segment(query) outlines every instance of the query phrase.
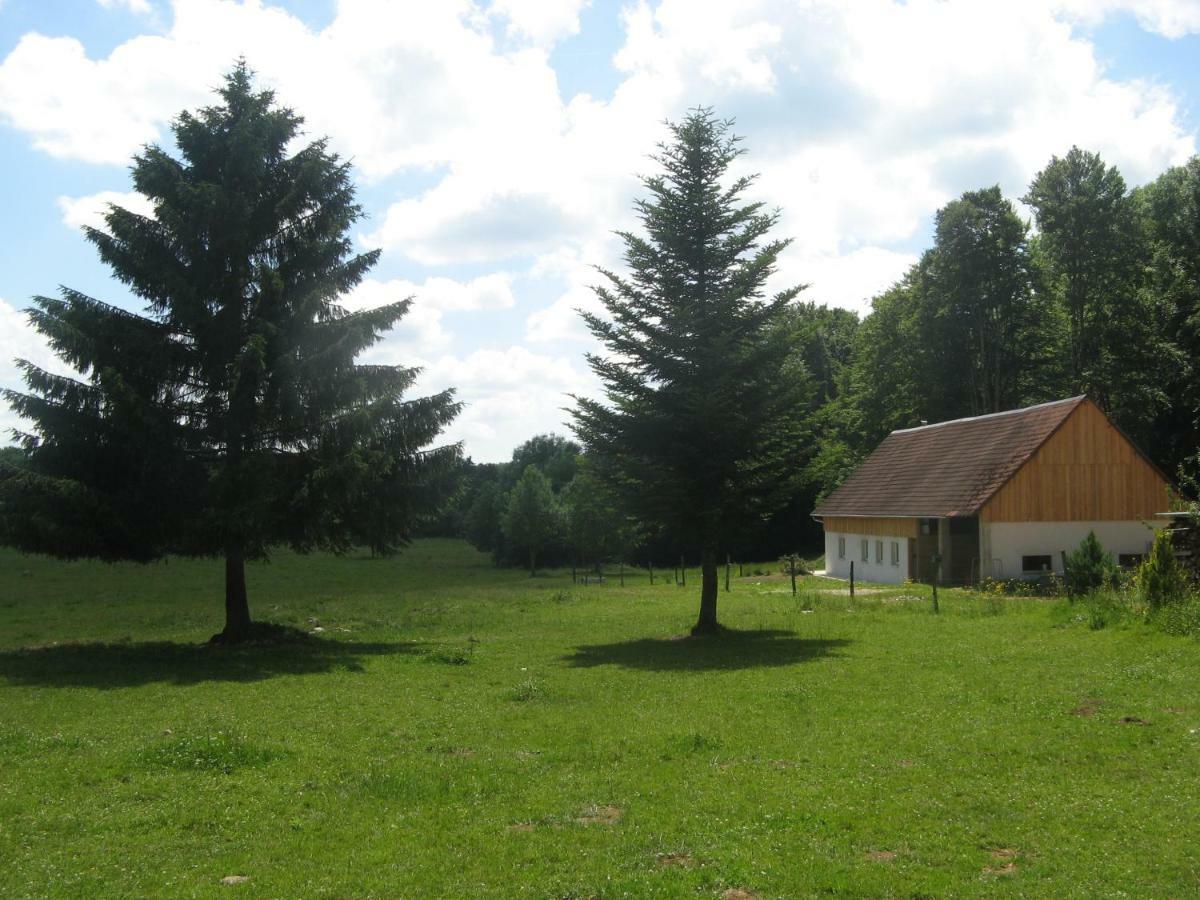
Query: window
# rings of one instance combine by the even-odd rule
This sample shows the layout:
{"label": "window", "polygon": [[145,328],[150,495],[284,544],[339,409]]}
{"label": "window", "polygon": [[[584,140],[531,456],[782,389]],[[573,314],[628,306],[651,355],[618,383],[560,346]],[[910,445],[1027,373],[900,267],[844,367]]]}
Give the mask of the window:
{"label": "window", "polygon": [[875,543],[875,561],[878,565],[883,563],[883,552],[884,542],[878,539]]}
{"label": "window", "polygon": [[900,543],[894,540],[891,544],[891,566],[899,566],[900,562]]}
{"label": "window", "polygon": [[861,539],[861,562],[869,562],[869,540],[864,538],[865,539]]}
{"label": "window", "polygon": [[844,536],[838,536],[838,549],[837,551],[839,559],[845,559],[846,553],[846,540]]}
{"label": "window", "polygon": [[1118,554],[1118,565],[1123,568],[1135,568],[1140,566],[1144,558],[1144,554]]}
{"label": "window", "polygon": [[1050,555],[1031,555],[1029,556],[1022,556],[1022,571],[1027,573],[1034,572],[1050,572],[1052,565],[1052,559]]}

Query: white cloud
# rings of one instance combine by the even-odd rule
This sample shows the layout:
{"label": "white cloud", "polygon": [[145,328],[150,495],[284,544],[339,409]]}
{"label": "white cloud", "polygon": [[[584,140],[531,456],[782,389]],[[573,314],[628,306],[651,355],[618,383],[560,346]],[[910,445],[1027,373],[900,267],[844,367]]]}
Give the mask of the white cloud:
{"label": "white cloud", "polygon": [[1143,29],[1171,39],[1177,39],[1186,35],[1200,33],[1200,4],[1193,0],[1056,0],[1055,4],[1062,12],[1086,24],[1096,25],[1112,14],[1123,12],[1132,14]]}
{"label": "white cloud", "polygon": [[493,273],[464,282],[444,277],[429,277],[421,285],[402,279],[385,281],[369,278],[362,281],[340,304],[352,311],[376,307],[410,297],[414,301],[409,311],[391,332],[369,353],[372,361],[408,365],[432,352],[445,349],[452,343],[452,334],[444,327],[443,314],[480,310],[510,309],[516,302],[512,292],[512,276],[506,273]]}
{"label": "white cloud", "polygon": [[800,257],[790,255],[782,259],[778,276],[773,280],[772,289],[779,290],[800,284],[808,285],[798,298],[802,301],[853,309],[861,315],[870,312],[871,298],[899,279],[917,260],[917,255],[874,247],[865,247],[836,255]]}
{"label": "white cloud", "polygon": [[[26,35],[0,64],[0,117],[52,156],[123,165],[142,143],[162,139],[166,122],[180,110],[209,102],[222,73],[241,52],[280,98],[306,115],[309,134],[326,134],[367,180],[415,172],[433,179],[417,196],[391,196],[371,210],[374,225],[361,240],[426,268],[415,281],[367,281],[353,294],[351,306],[417,295],[413,310],[377,353],[406,363],[437,358],[430,371],[449,377],[478,377],[472,366],[515,366],[528,380],[508,393],[480,393],[461,426],[494,443],[519,430],[500,457],[532,429],[530,396],[555,407],[536,379],[567,379],[542,356],[479,356],[490,337],[475,333],[463,310],[510,308],[525,319],[525,342],[543,348],[562,342],[574,359],[589,339],[574,309],[595,308],[593,264],[621,267],[611,230],[638,226],[631,205],[666,119],[702,103],[736,119],[749,151],[737,168],[763,173],[752,194],[783,211],[777,235],[795,239],[781,260],[780,283],[811,282],[804,297],[859,309],[912,263],[934,210],[963,191],[998,182],[1010,197],[1020,196],[1033,173],[1074,144],[1099,152],[1135,185],[1195,153],[1195,141],[1168,86],[1110,76],[1085,30],[1118,12],[1132,14],[1145,29],[1171,37],[1200,31],[1200,4],[1178,0],[1016,0],[1001,3],[943,0],[753,0],[632,2],[620,13],[626,39],[613,59],[620,80],[609,98],[561,95],[549,50],[577,31],[585,0],[544,3],[535,0],[341,1],[330,24],[319,31],[262,0],[175,0],[168,29],[124,42],[105,57],[92,58],[75,38]],[[96,196],[61,200],[65,222],[95,221]],[[548,298],[540,310],[516,305],[511,270],[531,296]]]}
{"label": "white cloud", "polygon": [[464,440],[468,451],[477,461],[501,461],[510,458],[512,449],[533,434],[545,432],[566,433],[569,416],[563,409],[574,405],[568,394],[587,396],[596,393],[595,382],[578,359],[538,354],[521,347],[512,347],[505,350],[479,350],[464,357],[445,355],[427,365],[416,387],[419,392],[431,392],[452,385],[466,405],[463,412],[447,431],[448,440]]}
{"label": "white cloud", "polygon": [[100,5],[106,9],[119,8],[123,8],[133,13],[141,15],[146,15],[151,14],[153,10],[148,0],[96,0]]}
{"label": "white cloud", "polygon": [[579,16],[582,9],[590,4],[589,0],[498,0],[492,0],[488,12],[507,21],[507,33],[523,37],[538,45],[550,45],[563,38],[577,34],[579,30]]}
{"label": "white cloud", "polygon": [[106,226],[104,218],[111,204],[144,216],[153,216],[154,210],[150,200],[138,192],[101,191],[95,194],[79,197],[60,196],[57,201],[62,214],[63,223],[69,228],[78,229],[87,226],[103,230]]}

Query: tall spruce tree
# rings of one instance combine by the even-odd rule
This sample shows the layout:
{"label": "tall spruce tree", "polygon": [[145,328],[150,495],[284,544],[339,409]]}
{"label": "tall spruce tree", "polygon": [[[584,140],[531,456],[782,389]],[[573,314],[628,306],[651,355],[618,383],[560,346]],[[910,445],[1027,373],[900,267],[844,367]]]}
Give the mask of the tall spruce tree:
{"label": "tall spruce tree", "polygon": [[6,467],[0,475],[0,538],[25,550],[70,557],[151,560],[169,554],[224,556],[226,625],[218,638],[236,642],[252,634],[243,563],[266,555],[273,545],[342,551],[359,542],[387,552],[405,544],[415,522],[444,498],[461,461],[457,444],[427,449],[460,408],[450,392],[405,400],[417,369],[355,363],[355,359],[406,313],[410,300],[350,314],[335,302],[376,262],[378,251],[354,255],[346,232],[360,216],[348,168],[320,139],[288,155],[303,120],[255,87],[243,61],[226,77],[218,105],[180,115],[172,125],[179,159],[152,145],[134,159],[133,184],[155,204],[153,217],[111,207],[106,230],[86,230],[101,257],[148,307],[141,316],[64,288],[60,298],[36,297],[30,319],[62,359],[81,374],[62,378],[23,361],[27,392],[6,391],[11,407],[34,424],[32,433],[20,434],[30,468]]}
{"label": "tall spruce tree", "polygon": [[664,170],[641,181],[650,196],[635,203],[646,237],[622,232],[629,277],[602,270],[608,284],[596,289],[608,316],[583,314],[589,328],[608,353],[588,355],[590,366],[604,383],[606,402],[577,398],[573,425],[599,475],[619,492],[625,505],[645,526],[658,527],[699,551],[702,565],[701,604],[695,633],[717,631],[717,556],[748,518],[764,516],[788,500],[799,477],[806,445],[801,432],[811,380],[795,376],[797,334],[782,314],[801,289],[797,286],[765,299],[764,288],[787,241],[765,239],[779,215],[742,199],[754,176],[729,179],[729,167],[740,154],[730,123],[701,108],[670,128],[672,138],[655,158]]}

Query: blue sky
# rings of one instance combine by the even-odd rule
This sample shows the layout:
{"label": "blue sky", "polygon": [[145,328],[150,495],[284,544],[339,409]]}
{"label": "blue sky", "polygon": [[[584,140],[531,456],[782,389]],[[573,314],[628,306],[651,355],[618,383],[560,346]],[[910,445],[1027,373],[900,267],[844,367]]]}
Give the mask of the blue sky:
{"label": "blue sky", "polygon": [[[871,297],[901,274],[927,244],[934,211],[962,191],[997,183],[1015,199],[1039,167],[1074,144],[1098,151],[1136,185],[1195,154],[1200,101],[1200,0],[1010,0],[1004,3],[871,0],[641,0],[441,0],[437,3],[381,0],[0,0],[0,163],[6,172],[0,298],[0,386],[16,386],[15,355],[55,365],[20,313],[30,297],[66,284],[112,302],[138,306],[97,261],[78,229],[112,201],[139,208],[126,172],[130,156],[146,141],[168,141],[171,116],[208,101],[210,89],[239,53],[340,152],[353,160],[366,219],[354,236],[361,246],[382,248],[382,261],[347,304],[361,307],[413,294],[413,313],[369,358],[425,366],[424,388],[456,386],[469,406],[450,432],[478,460],[506,459],[514,445],[537,431],[561,430],[567,394],[596,390],[582,357],[591,346],[574,310],[593,306],[594,265],[620,266],[620,247],[611,232],[631,225],[630,204],[666,120],[702,103],[738,120],[759,197],[782,209],[780,234],[794,238],[778,275],[778,284],[808,283],[807,298],[866,311]],[[0,412],[0,428],[18,423]]]}

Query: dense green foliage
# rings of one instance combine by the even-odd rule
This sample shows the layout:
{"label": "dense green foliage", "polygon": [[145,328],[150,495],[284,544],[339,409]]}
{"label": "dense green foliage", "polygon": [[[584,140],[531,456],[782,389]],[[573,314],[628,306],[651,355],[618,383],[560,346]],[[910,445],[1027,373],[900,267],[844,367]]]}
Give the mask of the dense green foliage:
{"label": "dense green foliage", "polygon": [[[421,541],[391,560],[280,553],[246,573],[255,597],[279,622],[318,633],[295,645],[246,649],[201,646],[220,618],[205,597],[217,571],[210,561],[177,559],[150,567],[60,562],[0,550],[0,848],[6,897],[254,896],[277,897],[716,897],[736,887],[767,897],[1188,896],[1194,893],[1200,825],[1194,810],[1200,679],[1198,645],[1131,621],[1093,631],[1081,606],[941,591],[941,616],[932,616],[928,588],[906,585],[849,599],[839,585],[805,578],[798,603],[778,577],[735,579],[722,617],[734,630],[721,639],[672,640],[694,620],[694,596],[660,580],[575,588],[562,571],[532,580],[452,541]],[[250,877],[241,887],[219,885],[230,874]]]}
{"label": "dense green foliage", "polygon": [[1200,392],[1195,373],[1200,285],[1195,249],[1200,248],[1200,159],[1168,172],[1146,187],[1130,193],[1119,173],[1094,154],[1073,148],[1064,158],[1055,158],[1034,178],[1023,200],[1033,209],[1039,232],[1032,239],[997,187],[967,193],[938,212],[934,246],[900,281],[874,299],[871,310],[858,329],[841,428],[817,434],[821,443],[849,448],[861,459],[892,429],[990,412],[1087,393],[1168,473],[1179,474],[1197,448]]}
{"label": "dense green foliage", "polygon": [[535,574],[538,556],[554,536],[562,531],[562,514],[548,479],[537,466],[531,464],[526,466],[520,478],[509,494],[507,506],[501,521],[501,530],[513,549],[527,558],[531,575]]}
{"label": "dense green foliage", "polygon": [[436,508],[451,486],[460,460],[457,445],[428,449],[459,409],[450,391],[418,399],[404,397],[418,371],[408,367],[355,364],[355,359],[406,313],[407,299],[350,315],[336,302],[361,280],[379,253],[352,254],[348,231],[360,217],[347,165],[319,140],[294,149],[302,119],[255,88],[242,63],[225,80],[218,105],[179,115],[172,128],[178,159],[156,145],[145,148],[131,167],[134,187],[154,204],[151,217],[112,206],[106,217],[107,230],[88,229],[87,236],[117,277],[147,304],[145,316],[127,312],[65,288],[60,298],[36,297],[32,322],[79,378],[62,377],[22,362],[28,392],[5,392],[14,409],[33,423],[33,432],[21,436],[28,465],[0,467],[0,539],[12,546],[69,557],[150,560],[170,553],[226,557],[226,638],[234,639],[250,627],[242,564],[284,543],[299,551],[367,546],[384,553],[406,543],[419,519]]}
{"label": "dense green foliage", "polygon": [[628,276],[604,270],[605,285],[595,289],[607,315],[582,314],[604,351],[587,359],[604,386],[604,400],[578,398],[573,425],[599,478],[613,490],[638,522],[667,532],[702,556],[702,583],[698,632],[717,629],[717,559],[745,523],[779,509],[794,493],[808,444],[803,425],[812,387],[785,312],[801,289],[792,287],[765,298],[764,288],[787,241],[767,239],[778,215],[743,199],[754,177],[727,178],[729,167],[741,153],[729,125],[702,109],[670,127],[672,138],[655,158],[663,171],[641,181],[649,196],[635,204],[644,235],[622,232]]}

